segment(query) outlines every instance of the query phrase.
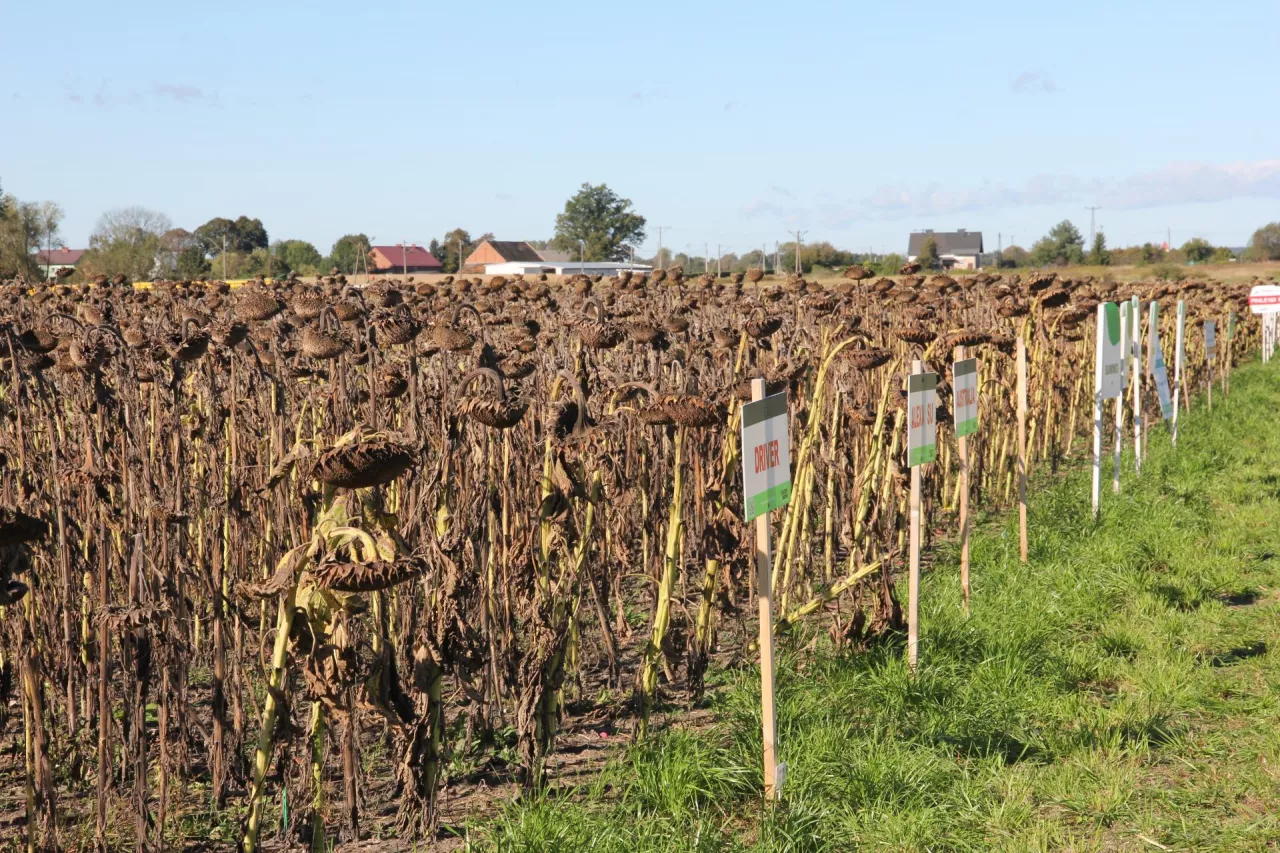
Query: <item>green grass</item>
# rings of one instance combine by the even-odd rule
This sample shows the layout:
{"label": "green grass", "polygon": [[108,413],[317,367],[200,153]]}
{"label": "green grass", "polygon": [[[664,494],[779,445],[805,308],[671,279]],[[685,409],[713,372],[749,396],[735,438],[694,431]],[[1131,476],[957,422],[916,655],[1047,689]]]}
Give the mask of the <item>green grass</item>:
{"label": "green grass", "polygon": [[1280,624],[1280,464],[1280,371],[1252,363],[1235,373],[1231,399],[1184,417],[1177,452],[1159,427],[1140,479],[1126,455],[1122,495],[1105,492],[1101,522],[1090,521],[1087,468],[1044,484],[1032,494],[1030,564],[1018,561],[1016,518],[986,525],[973,542],[973,617],[962,617],[955,551],[942,544],[923,583],[921,669],[913,680],[897,647],[840,656],[825,648],[802,656],[784,648],[778,681],[780,754],[789,767],[783,806],[764,810],[760,800],[758,680],[752,672],[738,675],[717,697],[717,725],[703,732],[670,731],[608,766],[592,785],[565,795],[521,801],[469,833],[472,849],[508,851],[1017,851],[1274,851],[1280,823],[1271,806],[1280,796],[1280,691],[1280,663],[1270,646]]}

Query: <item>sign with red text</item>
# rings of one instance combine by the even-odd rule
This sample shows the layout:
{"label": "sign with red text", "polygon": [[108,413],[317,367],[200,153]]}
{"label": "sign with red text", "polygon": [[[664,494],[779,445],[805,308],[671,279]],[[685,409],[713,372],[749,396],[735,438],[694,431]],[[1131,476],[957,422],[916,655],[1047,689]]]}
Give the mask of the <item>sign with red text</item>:
{"label": "sign with red text", "polygon": [[745,520],[749,521],[774,509],[788,505],[791,493],[791,479],[787,396],[784,392],[742,406],[742,447]]}
{"label": "sign with red text", "polygon": [[958,438],[976,433],[978,429],[978,367],[976,357],[953,363],[954,413],[955,433]]}
{"label": "sign with red text", "polygon": [[917,373],[909,375],[908,386],[908,405],[909,427],[908,456],[909,468],[935,461],[937,456],[936,435],[936,395],[937,373]]}
{"label": "sign with red text", "polygon": [[1264,284],[1255,286],[1250,290],[1249,303],[1252,313],[1259,314],[1280,313],[1280,285],[1272,285]]}

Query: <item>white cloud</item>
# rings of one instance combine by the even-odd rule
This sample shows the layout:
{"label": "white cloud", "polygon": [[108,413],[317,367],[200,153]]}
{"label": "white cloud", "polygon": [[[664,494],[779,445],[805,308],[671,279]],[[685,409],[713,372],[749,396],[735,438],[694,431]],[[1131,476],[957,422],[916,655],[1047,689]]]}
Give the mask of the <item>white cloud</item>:
{"label": "white cloud", "polygon": [[1011,82],[1011,91],[1017,94],[1052,94],[1059,90],[1054,80],[1044,73],[1026,70],[1018,74]]}
{"label": "white cloud", "polygon": [[1062,175],[1034,175],[1017,186],[988,181],[968,188],[935,182],[921,186],[883,185],[857,200],[834,199],[824,195],[809,205],[791,199],[785,204],[779,203],[777,188],[772,188],[772,197],[755,198],[742,210],[745,218],[770,218],[792,222],[814,221],[833,228],[844,228],[855,222],[912,218],[927,219],[985,210],[1092,203],[1114,210],[1162,207],[1184,204],[1218,202],[1238,198],[1280,198],[1280,159],[1219,164],[1199,162],[1172,163],[1155,170],[1117,179],[1087,179]]}

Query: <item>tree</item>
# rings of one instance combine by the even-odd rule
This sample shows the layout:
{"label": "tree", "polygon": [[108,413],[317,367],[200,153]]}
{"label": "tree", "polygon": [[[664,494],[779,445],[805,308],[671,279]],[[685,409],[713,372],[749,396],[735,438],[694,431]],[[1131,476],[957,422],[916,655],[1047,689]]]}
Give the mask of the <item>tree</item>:
{"label": "tree", "polygon": [[933,236],[928,236],[925,240],[917,256],[917,260],[924,269],[937,269],[940,264],[940,256],[937,242]]}
{"label": "tree", "polygon": [[163,255],[162,235],[171,230],[171,222],[166,215],[138,206],[110,210],[100,217],[90,238],[90,247],[80,266],[85,275],[103,274],[110,275],[121,273],[133,280],[143,280],[153,275]]}
{"label": "tree", "polygon": [[601,261],[622,261],[628,258],[634,246],[645,239],[645,219],[633,211],[631,200],[621,198],[604,184],[594,186],[584,182],[578,193],[567,201],[563,212],[556,217],[556,229],[552,244],[556,249],[577,254],[582,240],[587,259]]}
{"label": "tree", "polygon": [[1207,240],[1197,237],[1187,241],[1182,245],[1181,249],[1188,263],[1203,263],[1209,260],[1212,256],[1214,252],[1214,248]]}
{"label": "tree", "polygon": [[271,249],[274,257],[280,261],[287,270],[295,271],[300,275],[314,276],[323,273],[324,259],[314,245],[306,241],[300,240],[282,240],[272,245]]}
{"label": "tree", "polygon": [[1159,262],[1164,259],[1164,249],[1149,242],[1145,242],[1139,249],[1139,265],[1146,265]]}
{"label": "tree", "polygon": [[1229,248],[1225,247],[1217,247],[1210,259],[1210,263],[1217,264],[1230,263],[1235,260],[1235,256]]}
{"label": "tree", "polygon": [[188,280],[194,279],[201,275],[208,274],[211,270],[211,263],[199,246],[192,246],[184,249],[179,252],[176,259],[176,274],[179,279]]}
{"label": "tree", "polygon": [[1280,260],[1280,222],[1274,222],[1257,229],[1252,236],[1249,246],[1248,255],[1250,260],[1259,261],[1267,261]]}
{"label": "tree", "polygon": [[1107,248],[1104,234],[1100,231],[1095,233],[1094,241],[1088,256],[1088,264],[1105,266],[1111,264],[1111,253]]}
{"label": "tree", "polygon": [[1051,229],[1048,235],[1035,243],[1031,251],[1031,260],[1037,266],[1078,264],[1084,261],[1084,239],[1077,228],[1068,220],[1064,220]]}
{"label": "tree", "polygon": [[348,234],[341,237],[333,244],[329,259],[331,266],[338,268],[340,272],[347,274],[355,274],[358,268],[365,268],[362,259],[366,261],[371,248],[369,239],[364,233],[358,234]]}
{"label": "tree", "polygon": [[884,256],[878,261],[870,265],[870,268],[879,275],[884,276],[889,276],[896,275],[905,262],[905,258],[901,255],[896,253],[891,253]]}
{"label": "tree", "polygon": [[30,250],[29,235],[26,224],[20,214],[20,203],[14,197],[7,195],[0,188],[0,279],[5,279],[21,275],[28,279],[37,279],[41,273]]}
{"label": "tree", "polygon": [[1000,268],[1016,268],[1028,265],[1030,256],[1029,252],[1020,246],[1012,245],[1001,251]]}
{"label": "tree", "polygon": [[214,255],[226,250],[247,254],[258,248],[267,248],[268,242],[267,233],[260,219],[251,219],[245,216],[239,216],[235,221],[220,216],[210,220],[194,232],[207,255]]}
{"label": "tree", "polygon": [[[461,268],[465,260],[474,250],[476,244],[467,230],[459,227],[445,234],[441,241],[433,241],[434,249],[429,249],[432,255],[442,262],[442,272],[456,274]],[[487,235],[490,240],[493,235]]]}

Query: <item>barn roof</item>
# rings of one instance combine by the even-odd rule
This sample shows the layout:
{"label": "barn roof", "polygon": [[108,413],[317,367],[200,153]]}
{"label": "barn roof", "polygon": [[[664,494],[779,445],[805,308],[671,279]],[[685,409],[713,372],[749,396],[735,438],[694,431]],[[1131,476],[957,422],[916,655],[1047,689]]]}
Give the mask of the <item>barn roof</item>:
{"label": "barn roof", "polygon": [[927,238],[932,236],[935,241],[940,255],[977,255],[983,252],[982,232],[969,232],[963,228],[953,232],[943,232],[928,230],[910,233],[908,256],[918,256]]}
{"label": "barn roof", "polygon": [[78,263],[87,250],[72,250],[64,248],[50,251],[41,250],[36,253],[36,260],[38,264],[54,266],[72,266]]}
{"label": "barn roof", "polygon": [[537,262],[543,260],[537,251],[523,241],[508,241],[486,240],[485,242],[506,262],[519,261]]}
{"label": "barn roof", "polygon": [[374,246],[370,248],[379,254],[394,266],[427,267],[440,267],[442,263],[421,246],[396,244],[390,245]]}

